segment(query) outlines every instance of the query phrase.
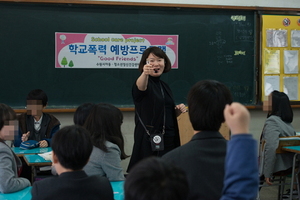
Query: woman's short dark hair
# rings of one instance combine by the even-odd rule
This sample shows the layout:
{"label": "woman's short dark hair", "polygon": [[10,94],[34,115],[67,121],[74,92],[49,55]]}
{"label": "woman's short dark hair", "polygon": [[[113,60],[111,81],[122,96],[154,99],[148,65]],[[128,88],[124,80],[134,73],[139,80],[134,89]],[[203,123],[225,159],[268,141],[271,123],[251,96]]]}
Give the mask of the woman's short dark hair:
{"label": "woman's short dark hair", "polygon": [[170,60],[164,51],[158,47],[153,46],[148,48],[144,51],[141,59],[139,65],[139,70],[142,74],[143,70],[143,68],[146,63],[146,61],[148,57],[151,53],[160,58],[163,58],[165,63],[165,67],[163,73],[169,72],[171,69],[171,62]]}
{"label": "woman's short dark hair", "polygon": [[278,116],[284,121],[288,123],[291,123],[293,120],[293,112],[291,107],[289,98],[284,92],[280,92],[276,90],[274,90],[271,94],[271,113],[270,111],[269,116],[274,115]]}
{"label": "woman's short dark hair", "polygon": [[0,131],[6,123],[7,122],[11,120],[15,120],[17,118],[16,115],[15,111],[9,106],[5,104],[1,103],[0,104]]}
{"label": "woman's short dark hair", "polygon": [[187,101],[188,101],[188,111],[190,119],[192,125],[194,130],[203,131],[218,131],[221,125],[225,120],[223,114],[224,109],[227,104],[232,104],[232,98],[230,90],[223,84],[217,81],[213,80],[203,80],[198,82],[193,86],[189,92]]}
{"label": "woman's short dark hair", "polygon": [[67,126],[59,130],[53,137],[51,146],[53,151],[57,157],[59,161],[62,166],[68,169],[77,170],[81,170],[86,165],[88,161],[93,148],[92,142],[90,136],[90,135],[86,129],[80,126],[74,125],[70,126]]}
{"label": "woman's short dark hair", "polygon": [[125,153],[124,148],[124,139],[121,130],[121,126],[123,122],[123,115],[121,111],[113,105],[104,103],[99,103],[94,106],[91,110],[89,115],[85,122],[84,127],[90,132],[93,144],[93,145],[97,147],[107,153],[107,148],[104,142],[108,141],[118,145],[121,151],[121,159],[124,159],[128,157]]}
{"label": "woman's short dark hair", "polygon": [[96,104],[92,103],[84,103],[80,105],[76,110],[74,114],[73,120],[75,125],[78,125],[83,126],[91,110],[91,108]]}
{"label": "woman's short dark hair", "polygon": [[43,106],[46,106],[48,102],[48,98],[46,93],[42,90],[40,89],[37,89],[30,91],[27,96],[27,100],[41,100]]}
{"label": "woman's short dark hair", "polygon": [[124,185],[125,200],[155,200],[162,199],[183,200],[187,199],[189,188],[185,172],[181,169],[166,161],[161,158],[155,157],[148,157],[141,161],[136,165],[132,169],[126,178]]}

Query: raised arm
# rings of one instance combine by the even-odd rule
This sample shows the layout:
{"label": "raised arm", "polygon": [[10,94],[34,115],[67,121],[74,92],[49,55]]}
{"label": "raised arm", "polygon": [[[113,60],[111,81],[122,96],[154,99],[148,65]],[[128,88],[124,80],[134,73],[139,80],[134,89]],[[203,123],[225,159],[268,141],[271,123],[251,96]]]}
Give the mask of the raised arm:
{"label": "raised arm", "polygon": [[226,159],[225,166],[225,176],[222,196],[220,200],[237,200],[241,199],[246,200],[250,200],[255,199],[257,195],[259,182],[258,177],[257,149],[257,143],[252,137],[249,133],[249,129],[250,115],[247,109],[242,105],[238,103],[232,103],[231,105],[227,105],[224,111],[225,120],[231,131],[232,135],[231,140],[228,142]]}

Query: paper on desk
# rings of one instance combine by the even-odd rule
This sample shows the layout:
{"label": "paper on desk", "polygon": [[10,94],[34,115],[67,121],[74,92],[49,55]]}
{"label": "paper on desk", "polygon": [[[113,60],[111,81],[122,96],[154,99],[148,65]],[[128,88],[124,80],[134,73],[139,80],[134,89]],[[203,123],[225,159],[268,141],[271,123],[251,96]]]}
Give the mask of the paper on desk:
{"label": "paper on desk", "polygon": [[50,160],[52,163],[52,151],[44,153],[41,154],[37,154],[42,157],[46,160]]}

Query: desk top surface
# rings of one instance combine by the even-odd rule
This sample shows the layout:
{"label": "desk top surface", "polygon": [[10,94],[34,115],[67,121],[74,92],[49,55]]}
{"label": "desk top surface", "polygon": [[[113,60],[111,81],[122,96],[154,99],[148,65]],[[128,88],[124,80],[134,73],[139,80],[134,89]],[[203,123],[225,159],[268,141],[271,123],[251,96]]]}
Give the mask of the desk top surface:
{"label": "desk top surface", "polygon": [[112,186],[114,194],[114,199],[117,200],[123,200],[124,198],[124,188],[123,190],[124,181],[112,181],[114,182],[110,182]]}
{"label": "desk top surface", "polygon": [[286,146],[281,148],[283,148],[283,149],[287,151],[296,153],[300,153],[300,146]]}
{"label": "desk top surface", "polygon": [[41,148],[35,148],[27,150],[21,149],[18,147],[13,147],[11,148],[13,152],[17,155],[23,154],[21,155],[30,154],[39,154],[48,152],[52,151],[51,147]]}
{"label": "desk top surface", "polygon": [[[2,194],[0,192],[0,200],[30,200],[31,198],[31,188],[33,187],[28,187],[20,191],[14,193]],[[114,193],[114,199],[117,200],[122,200],[124,199],[124,195],[123,188],[124,181],[113,181],[115,182],[110,182],[112,186]]]}
{"label": "desk top surface", "polygon": [[28,166],[45,166],[50,165],[53,163],[49,160],[46,160],[42,157],[36,154],[27,154],[29,155],[24,155],[24,159],[26,162]]}

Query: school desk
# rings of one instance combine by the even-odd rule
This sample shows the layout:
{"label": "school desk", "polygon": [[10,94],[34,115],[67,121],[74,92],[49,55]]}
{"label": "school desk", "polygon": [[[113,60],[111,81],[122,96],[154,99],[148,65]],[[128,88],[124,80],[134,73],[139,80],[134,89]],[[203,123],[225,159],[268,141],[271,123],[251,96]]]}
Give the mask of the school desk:
{"label": "school desk", "polygon": [[[296,154],[294,154],[293,162],[292,173],[291,184],[290,188],[293,188],[294,184],[294,180],[293,182],[295,176],[295,172],[297,156],[300,154],[300,146],[286,146],[281,148],[285,151],[291,152]],[[290,198],[288,199],[292,200],[293,196],[294,195],[290,195]],[[300,198],[300,193],[298,193],[298,199],[300,199],[299,196]]]}
{"label": "school desk", "polygon": [[[5,194],[1,194],[0,192],[0,200],[30,200],[31,198],[31,188],[33,187],[28,187],[24,189],[17,192]],[[114,200],[123,200],[124,198],[124,194],[123,189],[124,181],[112,181],[114,182],[110,182],[112,186],[114,194]]]}
{"label": "school desk", "polygon": [[41,148],[36,148],[25,150],[18,147],[13,147],[11,148],[14,153],[19,157],[22,157],[23,155],[32,154],[39,154],[48,152],[52,151],[51,147]]}
{"label": "school desk", "polygon": [[53,163],[49,160],[46,160],[42,157],[36,154],[24,154],[23,157],[27,165],[31,167],[31,183],[33,183],[37,174],[38,169],[41,167],[47,166],[51,166],[52,164]]}
{"label": "school desk", "polygon": [[[36,148],[25,150],[18,147],[11,147],[12,151],[19,157],[22,157],[28,166],[31,166],[31,180],[33,184],[34,177],[36,173],[36,168],[34,167],[49,166],[51,165],[51,161],[46,161],[41,157],[36,154],[40,154],[45,153],[52,151],[52,149],[51,147],[41,148]],[[27,159],[26,160],[25,156],[29,156]],[[28,155],[32,155],[30,156]]]}
{"label": "school desk", "polygon": [[4,194],[0,193],[0,200],[30,200],[31,198],[31,187],[28,187],[24,189],[17,192]]}

